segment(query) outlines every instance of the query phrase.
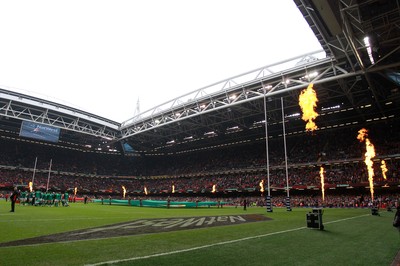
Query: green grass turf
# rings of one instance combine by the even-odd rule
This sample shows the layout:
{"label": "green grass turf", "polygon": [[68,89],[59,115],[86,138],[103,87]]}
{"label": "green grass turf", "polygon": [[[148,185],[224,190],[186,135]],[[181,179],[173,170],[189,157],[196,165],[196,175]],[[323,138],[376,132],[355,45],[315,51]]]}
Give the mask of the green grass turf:
{"label": "green grass turf", "polygon": [[[312,210],[295,208],[290,213],[285,209],[275,208],[273,213],[267,213],[265,208],[256,207],[248,208],[246,212],[241,208],[225,207],[221,209],[216,208],[180,209],[148,208],[75,203],[68,207],[48,207],[16,206],[16,213],[9,213],[10,203],[0,199],[0,242],[4,242],[105,225],[145,218],[154,218],[256,214],[265,215],[273,219],[268,221],[227,226],[168,232],[103,239],[13,247],[0,247],[0,265],[82,265],[110,261],[146,257],[140,259],[121,261],[114,265],[390,265],[399,250],[400,244],[400,233],[391,225],[395,212],[379,211],[380,216],[372,216],[370,209],[324,209],[323,218],[325,230],[306,228],[306,214]],[[162,253],[169,253],[161,256],[150,256]]]}

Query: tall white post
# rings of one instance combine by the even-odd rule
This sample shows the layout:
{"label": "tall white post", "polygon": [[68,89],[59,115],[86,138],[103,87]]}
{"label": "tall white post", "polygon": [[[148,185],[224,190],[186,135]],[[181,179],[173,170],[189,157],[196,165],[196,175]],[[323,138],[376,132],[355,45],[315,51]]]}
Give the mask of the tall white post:
{"label": "tall white post", "polygon": [[268,212],[272,212],[271,194],[270,189],[270,184],[269,159],[269,155],[268,136],[268,121],[267,116],[266,97],[266,91],[264,87],[264,105],[265,125],[265,137],[266,155],[266,159],[267,179],[267,184],[268,190],[267,188],[268,193],[266,199],[266,204],[267,210]]}
{"label": "tall white post", "polygon": [[47,184],[46,188],[46,192],[48,192],[49,183],[51,171],[52,164],[52,160],[51,158],[50,162],[48,176]]}
{"label": "tall white post", "polygon": [[287,155],[286,139],[285,124],[284,106],[283,97],[281,97],[282,118],[283,135],[284,145],[285,166],[286,178],[286,188],[287,194],[286,203],[287,211],[291,211],[290,203],[289,186],[288,168]]}
{"label": "tall white post", "polygon": [[33,172],[32,181],[32,188],[34,186],[34,182],[36,169],[37,165],[37,158],[36,156],[35,160]]}

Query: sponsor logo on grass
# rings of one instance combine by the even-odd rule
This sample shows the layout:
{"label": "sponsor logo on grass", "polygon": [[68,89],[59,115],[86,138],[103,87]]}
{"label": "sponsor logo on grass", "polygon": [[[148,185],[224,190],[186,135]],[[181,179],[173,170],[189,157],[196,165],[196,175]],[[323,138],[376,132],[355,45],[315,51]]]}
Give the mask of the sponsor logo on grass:
{"label": "sponsor logo on grass", "polygon": [[153,219],[138,220],[129,223],[116,225],[114,226],[89,229],[84,232],[76,233],[71,235],[82,235],[94,233],[101,231],[119,230],[132,231],[132,229],[136,229],[140,228],[143,229],[147,227],[157,231],[165,229],[178,228],[182,229],[194,227],[199,227],[225,225],[228,223],[232,224],[239,223],[247,222],[246,218],[239,215],[237,216],[219,216],[205,217],[187,218]]}
{"label": "sponsor logo on grass", "polygon": [[4,243],[0,243],[0,247],[9,246],[31,245],[45,243],[63,242],[70,241],[97,239],[101,239],[113,237],[125,236],[143,234],[164,232],[182,230],[195,229],[208,227],[223,226],[254,222],[266,221],[271,219],[262,215],[254,214],[250,214],[248,215],[238,215],[216,216],[168,218],[158,219],[142,219],[133,221],[98,227],[44,236],[9,242]]}

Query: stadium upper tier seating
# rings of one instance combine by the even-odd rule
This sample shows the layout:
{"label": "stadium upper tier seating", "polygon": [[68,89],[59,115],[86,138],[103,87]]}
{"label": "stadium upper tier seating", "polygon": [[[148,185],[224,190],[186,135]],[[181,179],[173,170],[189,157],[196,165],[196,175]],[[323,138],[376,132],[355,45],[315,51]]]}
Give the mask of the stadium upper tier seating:
{"label": "stadium upper tier seating", "polygon": [[[32,180],[35,161],[37,157],[35,172],[35,186],[44,188],[49,178],[49,187],[54,190],[65,190],[77,187],[82,191],[89,193],[113,193],[121,191],[122,184],[129,192],[143,193],[145,187],[152,193],[171,193],[173,185],[176,192],[211,192],[214,186],[219,192],[234,191],[259,191],[261,179],[266,187],[267,180],[265,143],[262,141],[224,148],[215,148],[178,155],[150,156],[129,156],[86,152],[50,145],[26,142],[18,139],[0,138],[1,151],[0,156],[0,184],[4,189],[15,185],[26,186]],[[358,127],[345,128],[287,137],[288,174],[289,186],[301,189],[320,186],[321,180],[319,172],[322,165],[325,170],[325,186],[366,184],[368,180],[368,172],[364,162],[365,144],[357,141]],[[379,123],[369,125],[369,138],[375,147],[376,153],[374,160],[374,181],[380,184],[400,184],[398,172],[400,161],[399,157],[400,143],[399,125]],[[271,188],[282,189],[286,187],[286,171],[282,138],[269,140],[269,173]],[[384,159],[388,169],[385,180],[380,165]],[[50,159],[52,163],[50,180],[48,175]]]}

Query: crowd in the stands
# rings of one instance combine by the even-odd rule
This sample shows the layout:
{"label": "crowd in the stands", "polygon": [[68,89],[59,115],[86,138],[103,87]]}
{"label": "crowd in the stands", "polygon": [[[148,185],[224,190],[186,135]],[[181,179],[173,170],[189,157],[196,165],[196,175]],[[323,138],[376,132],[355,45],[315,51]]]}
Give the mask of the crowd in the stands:
{"label": "crowd in the stands", "polygon": [[[121,154],[105,154],[81,151],[0,138],[0,187],[27,186],[34,178],[34,186],[40,189],[49,188],[53,190],[65,191],[77,188],[80,193],[92,194],[121,193],[123,185],[129,193],[135,196],[146,192],[150,194],[197,193],[211,193],[214,189],[216,193],[239,192],[261,192],[261,181],[267,190],[268,172],[271,190],[282,191],[287,185],[287,180],[290,187],[321,187],[320,167],[324,166],[324,181],[326,186],[352,186],[368,184],[368,172],[364,162],[365,144],[357,141],[358,127],[351,127],[297,136],[291,136],[287,138],[288,167],[286,172],[282,138],[269,140],[269,160],[270,170],[266,171],[266,154],[265,145],[263,141],[226,148],[213,149],[177,155],[153,156],[125,156]],[[374,181],[378,184],[399,184],[400,148],[400,135],[396,124],[386,125],[371,125],[369,138],[375,147],[376,153],[374,160]],[[350,200],[336,200],[332,205],[341,205],[356,204]],[[388,169],[385,180],[380,164],[383,159]],[[299,205],[307,205],[309,200],[297,200]],[[280,204],[277,196],[275,204]],[[33,167],[37,158],[36,168]],[[50,173],[50,159],[52,163]]]}

